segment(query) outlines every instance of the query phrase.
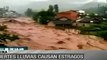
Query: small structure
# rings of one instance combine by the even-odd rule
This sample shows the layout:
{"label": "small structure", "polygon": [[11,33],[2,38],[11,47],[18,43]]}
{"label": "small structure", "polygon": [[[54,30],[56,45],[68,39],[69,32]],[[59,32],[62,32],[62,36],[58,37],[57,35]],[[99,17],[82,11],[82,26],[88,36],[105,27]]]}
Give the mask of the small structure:
{"label": "small structure", "polygon": [[70,11],[61,12],[56,15],[55,19],[67,18],[68,19],[72,21],[73,21],[77,20],[79,16],[79,12],[78,12],[74,10],[70,10]]}
{"label": "small structure", "polygon": [[102,17],[86,17],[76,20],[75,24],[74,22],[73,25],[74,26],[79,26],[77,27],[82,26],[87,27],[91,25],[89,24],[96,23],[101,23],[103,21]]}
{"label": "small structure", "polygon": [[79,12],[81,14],[85,14],[85,11],[83,10],[79,10],[76,12]]}
{"label": "small structure", "polygon": [[50,22],[49,22],[48,26],[60,26],[61,28],[61,26],[65,28],[70,28],[72,26],[72,22],[74,22],[78,19],[79,15],[79,13],[78,12],[74,10],[70,10],[70,11],[61,12],[56,14],[55,19]]}
{"label": "small structure", "polygon": [[47,26],[51,26],[62,29],[67,29],[65,28],[70,29],[72,26],[72,20],[66,17],[60,17],[62,18],[58,18],[54,20],[53,20],[47,24],[49,25]]}
{"label": "small structure", "polygon": [[72,26],[72,22],[69,20],[61,20],[63,21],[59,20],[54,20],[50,22],[49,21],[48,26],[52,26],[57,28],[66,29],[64,28],[70,29]]}
{"label": "small structure", "polygon": [[83,10],[79,10],[77,11],[79,14],[79,19],[84,18],[86,16],[86,12]]}

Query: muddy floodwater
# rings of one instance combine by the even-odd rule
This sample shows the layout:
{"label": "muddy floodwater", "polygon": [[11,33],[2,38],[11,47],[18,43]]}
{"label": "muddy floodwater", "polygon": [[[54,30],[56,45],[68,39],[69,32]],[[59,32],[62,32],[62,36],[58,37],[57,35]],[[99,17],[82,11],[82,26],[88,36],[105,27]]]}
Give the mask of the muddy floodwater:
{"label": "muddy floodwater", "polygon": [[17,34],[20,36],[20,39],[15,41],[6,43],[7,46],[26,46],[30,49],[35,50],[58,50],[62,49],[69,50],[77,50],[81,49],[86,50],[107,50],[107,42],[100,38],[99,37],[86,35],[77,34],[77,32],[72,29],[70,32],[67,32],[63,30],[53,28],[45,26],[35,23],[32,19],[24,17],[19,17],[21,18],[15,18],[14,17],[15,21],[9,22],[7,18],[7,20],[5,19],[0,19],[1,20],[0,23],[7,25],[8,29],[9,32]]}

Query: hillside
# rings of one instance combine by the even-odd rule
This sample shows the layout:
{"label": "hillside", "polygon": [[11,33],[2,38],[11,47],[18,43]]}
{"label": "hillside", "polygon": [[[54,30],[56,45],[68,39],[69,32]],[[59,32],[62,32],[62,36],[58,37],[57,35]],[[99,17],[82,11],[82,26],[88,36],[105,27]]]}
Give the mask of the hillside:
{"label": "hillside", "polygon": [[29,49],[42,50],[57,50],[61,49],[72,50],[77,50],[81,49],[88,50],[107,50],[107,41],[104,41],[103,39],[93,36],[85,35],[81,35],[76,32],[79,32],[73,29],[69,32],[68,32],[61,30],[50,27],[45,26],[41,25],[38,24],[33,22],[34,21],[29,18],[25,18],[21,17],[22,18],[16,18],[14,22],[5,21],[3,22],[2,20],[3,20],[2,18],[1,22],[2,23],[6,24],[8,27],[8,31],[12,33],[18,34],[19,35],[21,39],[16,41],[10,42],[9,42],[5,45],[10,46],[28,46]]}
{"label": "hillside", "polygon": [[83,5],[82,8],[86,9],[89,8],[98,8],[99,7],[107,5],[105,4],[107,3],[102,3],[94,2],[90,2],[88,3]]}
{"label": "hillside", "polygon": [[103,14],[104,12],[105,9],[106,11],[106,3],[102,3],[94,2],[90,2],[92,3],[88,3],[81,7],[81,8],[87,12],[88,13],[96,13]]}

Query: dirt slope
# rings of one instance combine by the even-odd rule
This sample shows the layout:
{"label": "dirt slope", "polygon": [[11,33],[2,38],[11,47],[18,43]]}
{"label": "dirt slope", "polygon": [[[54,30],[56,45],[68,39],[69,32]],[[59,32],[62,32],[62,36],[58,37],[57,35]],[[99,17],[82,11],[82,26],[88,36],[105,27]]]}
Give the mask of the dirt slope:
{"label": "dirt slope", "polygon": [[73,29],[69,32],[68,32],[61,30],[56,29],[48,27],[34,23],[30,18],[16,18],[18,19],[14,19],[18,21],[13,21],[13,23],[11,22],[4,22],[4,25],[5,23],[8,27],[8,31],[12,33],[15,33],[21,36],[19,37],[22,39],[13,42],[9,42],[5,45],[12,46],[27,46],[30,48],[28,49],[44,50],[57,50],[59,49],[74,50],[82,49],[87,50],[107,50],[107,42],[100,38],[93,36],[76,34],[78,33],[74,30]]}

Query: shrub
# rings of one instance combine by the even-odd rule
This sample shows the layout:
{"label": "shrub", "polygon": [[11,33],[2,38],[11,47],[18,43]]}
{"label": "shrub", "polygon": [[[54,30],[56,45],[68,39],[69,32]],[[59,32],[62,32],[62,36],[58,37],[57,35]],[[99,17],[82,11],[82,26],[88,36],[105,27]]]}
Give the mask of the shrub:
{"label": "shrub", "polygon": [[107,22],[104,22],[100,24],[95,24],[91,25],[88,27],[81,27],[79,28],[81,32],[79,33],[84,34],[93,35],[104,38],[106,41],[107,39]]}
{"label": "shrub", "polygon": [[7,42],[7,40],[13,41],[19,39],[18,35],[13,34],[9,34],[5,32],[7,28],[7,26],[5,25],[0,25],[0,42],[2,43],[3,42]]}
{"label": "shrub", "polygon": [[17,39],[19,39],[18,35],[12,34],[9,36],[9,40],[13,41]]}
{"label": "shrub", "polygon": [[4,33],[0,34],[0,42],[7,42],[7,40],[13,41],[17,39],[19,39],[18,35],[12,34],[11,34]]}
{"label": "shrub", "polygon": [[96,37],[97,36],[104,38],[104,40],[107,40],[107,31],[99,31],[96,33]]}
{"label": "shrub", "polygon": [[6,31],[7,27],[6,25],[0,25],[0,31]]}
{"label": "shrub", "polygon": [[38,14],[36,13],[34,13],[32,17],[33,20],[37,22]]}

